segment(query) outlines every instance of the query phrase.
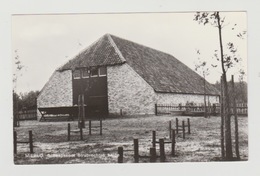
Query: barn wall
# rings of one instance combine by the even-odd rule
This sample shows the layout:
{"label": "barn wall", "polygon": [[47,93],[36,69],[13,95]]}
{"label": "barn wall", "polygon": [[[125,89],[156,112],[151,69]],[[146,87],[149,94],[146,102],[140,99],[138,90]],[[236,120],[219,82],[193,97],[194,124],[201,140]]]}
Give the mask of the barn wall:
{"label": "barn wall", "polygon": [[121,108],[124,115],[143,114],[154,114],[154,104],[156,99],[154,89],[146,82],[127,64],[116,66],[111,66],[107,67],[108,97],[109,115],[119,115]]}
{"label": "barn wall", "polygon": [[[156,100],[157,104],[176,104],[178,105],[180,103],[184,105],[185,105],[187,101],[189,102],[193,102],[198,104],[199,103],[204,103],[204,95],[198,95],[186,94],[182,94],[164,93],[156,93]],[[210,103],[219,103],[219,97],[217,96],[209,96],[209,99]],[[208,100],[208,95],[206,99]]]}
{"label": "barn wall", "polygon": [[[69,70],[61,72],[55,71],[49,80],[46,84],[37,98],[37,107],[48,107],[67,106],[72,106],[72,72]],[[39,118],[40,114],[38,111],[38,116]]]}

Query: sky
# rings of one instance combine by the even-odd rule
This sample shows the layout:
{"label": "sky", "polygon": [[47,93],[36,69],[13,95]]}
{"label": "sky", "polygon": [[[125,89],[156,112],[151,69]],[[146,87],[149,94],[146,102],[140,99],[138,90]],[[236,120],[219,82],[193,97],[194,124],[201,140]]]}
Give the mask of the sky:
{"label": "sky", "polygon": [[[12,49],[13,59],[18,55],[21,62],[24,67],[18,75],[18,79],[16,88],[18,93],[24,93],[33,90],[41,90],[52,74],[57,68],[64,64],[83,49],[87,47],[102,36],[107,33],[165,52],[172,55],[192,69],[194,70],[195,66],[198,62],[198,57],[203,61],[207,61],[210,72],[206,78],[210,83],[214,83],[219,80],[221,72],[219,62],[214,58],[214,51],[219,49],[219,41],[217,28],[209,25],[204,26],[193,20],[195,12],[189,13],[136,13],[106,14],[71,14],[25,15],[12,15]],[[237,54],[242,60],[233,68],[228,71],[229,75],[234,74],[237,82],[239,68],[247,71],[247,34],[242,40],[236,36],[243,31],[247,31],[247,16],[246,12],[221,12],[220,15],[225,18],[225,24],[223,30],[223,43],[225,49],[228,42],[234,42],[237,49]],[[218,65],[217,68],[210,67],[211,64]],[[13,70],[16,74],[15,67],[13,63]],[[17,55],[14,51],[17,50]]]}

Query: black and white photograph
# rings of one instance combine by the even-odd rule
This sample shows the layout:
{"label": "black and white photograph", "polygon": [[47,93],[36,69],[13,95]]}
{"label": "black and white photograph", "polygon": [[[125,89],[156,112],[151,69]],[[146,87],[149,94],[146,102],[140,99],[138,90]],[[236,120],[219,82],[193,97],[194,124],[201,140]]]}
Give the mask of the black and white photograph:
{"label": "black and white photograph", "polygon": [[199,0],[192,1],[162,0],[129,0],[91,1],[87,0],[63,1],[59,0],[51,1],[10,0],[0,2],[0,115],[1,119],[0,130],[0,174],[8,176],[47,176],[58,175],[69,176],[77,174],[86,175],[130,176],[145,175],[155,176],[162,175],[238,176],[249,175],[256,176],[260,174],[259,163],[260,151],[259,108],[260,70],[259,66],[260,26],[257,22],[259,14],[257,3],[252,0],[209,1]]}
{"label": "black and white photograph", "polygon": [[107,14],[68,14],[36,15],[12,15],[13,65],[14,69],[13,82],[14,87],[13,92],[14,164],[23,164],[130,163],[177,162],[248,161],[247,60],[247,12],[236,12],[207,11],[203,12],[169,13],[129,13]]}

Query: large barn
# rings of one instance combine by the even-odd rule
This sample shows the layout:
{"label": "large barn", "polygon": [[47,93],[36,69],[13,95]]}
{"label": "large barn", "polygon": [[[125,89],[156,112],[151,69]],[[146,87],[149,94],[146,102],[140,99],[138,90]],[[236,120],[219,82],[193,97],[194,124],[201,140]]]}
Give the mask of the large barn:
{"label": "large barn", "polygon": [[[65,64],[56,70],[42,89],[37,99],[37,104],[38,108],[47,107],[54,107],[59,108],[77,106],[79,94],[84,94],[86,107],[93,105],[97,105],[103,108],[107,115],[118,115],[123,113],[124,115],[145,114],[155,114],[155,104],[184,104],[188,102],[200,103],[204,103],[204,95],[203,78],[191,69],[171,55],[133,42],[110,34],[106,34],[81,52]],[[219,97],[217,89],[206,81],[206,93],[211,103],[219,103]]]}

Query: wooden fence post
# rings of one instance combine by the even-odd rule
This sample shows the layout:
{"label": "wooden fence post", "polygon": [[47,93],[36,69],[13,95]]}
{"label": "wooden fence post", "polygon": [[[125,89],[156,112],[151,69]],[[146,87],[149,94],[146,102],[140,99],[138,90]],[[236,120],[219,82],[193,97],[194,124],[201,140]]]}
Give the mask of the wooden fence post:
{"label": "wooden fence post", "polygon": [[102,119],[100,119],[100,135],[102,135]]}
{"label": "wooden fence post", "polygon": [[179,128],[178,125],[178,118],[176,118],[176,133],[177,135],[179,130],[177,129]]}
{"label": "wooden fence post", "polygon": [[152,145],[155,149],[156,147],[156,131],[152,131]]}
{"label": "wooden fence post", "polygon": [[17,132],[15,130],[13,134],[14,136],[13,135],[14,138],[14,154],[17,154]]}
{"label": "wooden fence post", "polygon": [[68,123],[68,130],[67,128],[68,134],[68,141],[70,141],[70,123]]}
{"label": "wooden fence post", "polygon": [[32,132],[30,129],[29,134],[29,143],[30,153],[33,153],[33,139]]}
{"label": "wooden fence post", "polygon": [[172,146],[172,153],[171,151],[172,156],[175,156],[175,141],[176,143],[175,138],[175,131],[173,128],[172,133],[172,142],[171,140],[172,144],[171,142]]}
{"label": "wooden fence post", "polygon": [[182,124],[183,135],[183,139],[185,139],[185,121],[183,119]]}
{"label": "wooden fence post", "polygon": [[157,116],[158,115],[157,108],[157,104],[155,104],[155,115]]}
{"label": "wooden fence post", "polygon": [[79,93],[78,98],[78,129],[80,127],[80,123],[82,115],[81,106],[81,99],[82,101],[81,96]]}
{"label": "wooden fence post", "polygon": [[164,141],[164,139],[159,139],[160,149],[160,161],[163,162],[164,162],[166,158],[165,155]]}
{"label": "wooden fence post", "polygon": [[171,125],[171,121],[169,121],[169,137],[171,140],[171,132],[172,126]]}
{"label": "wooden fence post", "polygon": [[156,160],[156,149],[153,147],[151,147],[150,150],[150,162],[155,162]]}
{"label": "wooden fence post", "polygon": [[85,104],[84,98],[84,94],[82,94],[82,102],[81,100],[82,105],[81,103],[82,109],[82,117],[81,124],[82,122],[81,127],[81,128],[85,128],[85,108],[84,104]]}
{"label": "wooden fence post", "polygon": [[91,135],[91,120],[89,120],[89,135]]}
{"label": "wooden fence post", "polygon": [[119,153],[118,159],[118,163],[123,163],[123,147],[118,147],[118,155]]}
{"label": "wooden fence post", "polygon": [[188,117],[187,121],[188,125],[188,134],[191,134],[190,129],[190,119]]}
{"label": "wooden fence post", "polygon": [[138,139],[134,139],[134,157],[135,163],[138,163],[139,161],[139,146]]}
{"label": "wooden fence post", "polygon": [[81,120],[80,127],[80,140],[83,140],[83,122]]}

